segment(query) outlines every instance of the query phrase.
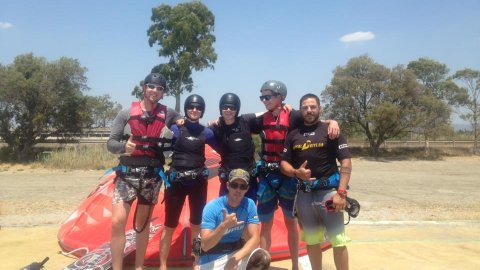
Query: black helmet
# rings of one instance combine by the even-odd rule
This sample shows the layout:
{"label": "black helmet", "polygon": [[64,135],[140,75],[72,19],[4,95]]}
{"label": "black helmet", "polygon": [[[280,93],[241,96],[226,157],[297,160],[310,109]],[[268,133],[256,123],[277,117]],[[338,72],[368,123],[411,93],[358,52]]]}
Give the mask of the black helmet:
{"label": "black helmet", "polygon": [[238,115],[240,110],[241,104],[239,97],[236,94],[232,93],[225,93],[221,98],[219,102],[219,106],[220,114],[221,116],[222,110],[222,106],[227,105],[233,105],[236,109],[236,118]]}
{"label": "black helmet", "polygon": [[263,84],[260,91],[269,90],[273,92],[274,94],[281,95],[282,97],[282,101],[286,98],[287,94],[287,89],[286,85],[282,82],[274,80],[269,80]]}
{"label": "black helmet", "polygon": [[147,76],[144,80],[144,85],[151,83],[154,83],[159,85],[163,87],[165,92],[167,91],[167,83],[166,78],[162,75],[158,73],[152,73],[148,75]]}
{"label": "black helmet", "polygon": [[188,106],[192,105],[196,105],[199,106],[201,111],[202,111],[201,116],[202,118],[205,110],[205,102],[203,98],[199,95],[195,94],[192,94],[185,99],[184,106],[184,111],[186,116],[187,114],[187,110]]}

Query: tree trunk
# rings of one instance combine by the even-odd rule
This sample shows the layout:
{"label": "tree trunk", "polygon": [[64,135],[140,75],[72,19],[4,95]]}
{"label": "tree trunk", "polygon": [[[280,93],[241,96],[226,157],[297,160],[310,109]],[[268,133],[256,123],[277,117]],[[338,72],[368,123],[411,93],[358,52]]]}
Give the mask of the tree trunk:
{"label": "tree trunk", "polygon": [[181,113],[180,108],[180,94],[177,94],[175,97],[176,101],[175,106],[175,111],[179,112],[180,113]]}

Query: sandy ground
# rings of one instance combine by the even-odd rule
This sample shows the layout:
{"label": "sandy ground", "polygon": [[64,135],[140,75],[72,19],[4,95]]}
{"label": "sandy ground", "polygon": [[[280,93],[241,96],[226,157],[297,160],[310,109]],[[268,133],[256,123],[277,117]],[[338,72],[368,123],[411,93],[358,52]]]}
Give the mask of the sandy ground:
{"label": "sandy ground", "polygon": [[[435,161],[413,161],[409,160],[387,161],[372,161],[364,159],[354,159],[350,196],[360,201],[362,207],[359,217],[351,221],[346,230],[352,241],[349,246],[350,269],[480,269],[480,157],[458,157]],[[46,269],[60,269],[74,260],[57,253],[60,249],[57,243],[56,235],[60,224],[90,192],[97,184],[102,171],[65,171],[36,169],[0,164],[0,261],[1,269],[18,269],[35,261],[40,261],[47,256],[51,258],[46,264]],[[335,269],[332,258],[332,250],[324,252],[324,269]],[[290,261],[273,262],[271,269],[290,269]]]}

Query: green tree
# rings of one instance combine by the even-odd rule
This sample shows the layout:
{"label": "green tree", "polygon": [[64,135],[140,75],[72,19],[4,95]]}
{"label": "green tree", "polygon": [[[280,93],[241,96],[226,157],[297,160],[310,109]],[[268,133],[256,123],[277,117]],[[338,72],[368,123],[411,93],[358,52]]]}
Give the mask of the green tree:
{"label": "green tree", "polygon": [[89,109],[92,122],[89,124],[93,128],[104,128],[111,124],[120,110],[123,109],[121,105],[111,100],[111,97],[108,95],[101,96],[86,96],[87,104],[87,108]]}
{"label": "green tree", "polygon": [[[175,96],[176,100],[175,110],[180,111],[180,96],[184,91],[191,92],[193,87],[193,81],[191,77],[193,70],[198,71],[208,68],[212,68],[217,58],[213,45],[215,38],[213,34],[214,28],[214,15],[210,12],[206,6],[199,1],[178,4],[174,7],[164,4],[152,9],[152,14],[151,19],[153,23],[147,31],[150,46],[159,45],[159,56],[168,59],[167,63],[156,66],[151,70],[162,73],[168,79],[169,95]],[[138,88],[133,92],[138,92]]]}
{"label": "green tree", "polygon": [[12,154],[12,158],[21,161],[28,160],[34,156],[34,146],[49,136],[58,136],[62,133],[79,132],[84,124],[91,120],[86,106],[86,100],[82,92],[88,90],[86,83],[87,79],[85,76],[86,68],[80,66],[78,60],[63,57],[56,61],[48,62],[43,57],[36,57],[32,54],[18,55],[12,64],[7,66],[0,66],[0,134],[8,146],[7,151]]}
{"label": "green tree", "polygon": [[451,108],[451,104],[455,104],[459,101],[456,98],[458,94],[458,88],[448,77],[449,70],[446,65],[431,59],[425,58],[419,58],[418,60],[412,61],[407,65],[408,69],[414,72],[419,82],[424,86],[423,90],[424,92],[421,98],[422,109],[419,113],[421,114],[419,124],[415,131],[423,135],[425,142],[425,150],[428,155],[429,149],[429,140],[440,134],[445,134],[452,129],[450,124]]}
{"label": "green tree", "polygon": [[479,155],[478,146],[478,141],[480,122],[479,124],[480,112],[480,71],[466,68],[468,69],[459,70],[453,75],[453,79],[459,82],[464,87],[461,87],[465,97],[464,107],[469,111],[460,115],[465,120],[469,121],[472,126],[473,130],[474,139],[473,152],[475,155]]}
{"label": "green tree", "polygon": [[360,129],[365,135],[370,145],[371,155],[378,157],[380,147],[386,140],[400,135],[410,130],[418,124],[417,114],[419,110],[417,106],[421,92],[421,85],[417,82],[414,74],[401,66],[389,69],[382,65],[375,63],[369,56],[366,55],[350,59],[346,66],[337,67],[330,85],[322,93],[322,97],[328,104],[325,108],[333,119],[338,119]]}

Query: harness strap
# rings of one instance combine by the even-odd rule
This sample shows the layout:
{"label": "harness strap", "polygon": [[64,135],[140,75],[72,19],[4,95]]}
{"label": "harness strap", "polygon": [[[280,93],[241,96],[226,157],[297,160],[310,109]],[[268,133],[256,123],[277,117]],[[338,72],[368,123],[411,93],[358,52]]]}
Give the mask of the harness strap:
{"label": "harness strap", "polygon": [[333,189],[338,187],[340,181],[340,177],[338,172],[336,172],[327,177],[323,177],[311,181],[299,180],[297,185],[297,189],[302,191],[307,192],[318,190],[326,190]]}
{"label": "harness strap", "polygon": [[194,180],[198,178],[199,176],[208,177],[209,173],[209,172],[208,168],[204,167],[203,168],[195,169],[196,170],[178,171],[172,169],[168,172],[169,180],[172,182],[176,181],[189,180]]}

